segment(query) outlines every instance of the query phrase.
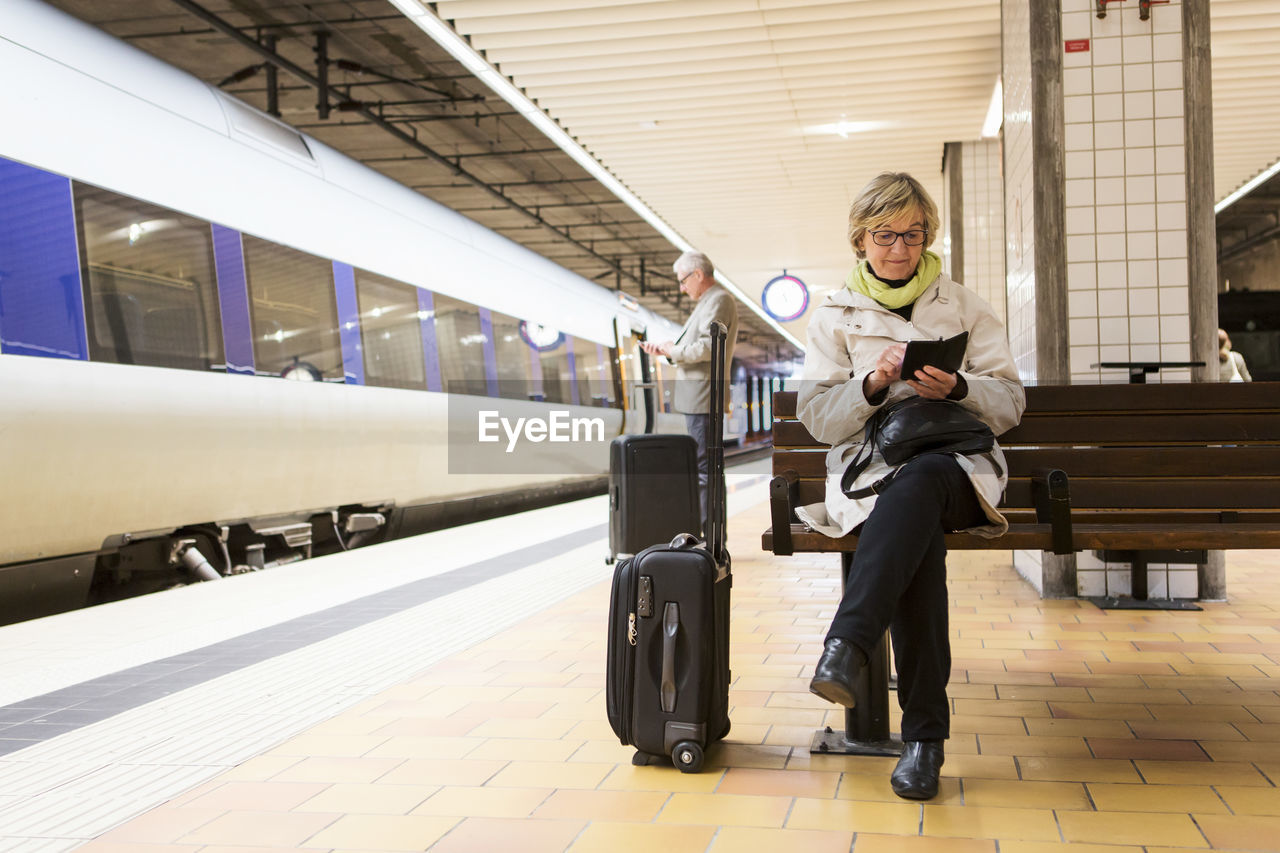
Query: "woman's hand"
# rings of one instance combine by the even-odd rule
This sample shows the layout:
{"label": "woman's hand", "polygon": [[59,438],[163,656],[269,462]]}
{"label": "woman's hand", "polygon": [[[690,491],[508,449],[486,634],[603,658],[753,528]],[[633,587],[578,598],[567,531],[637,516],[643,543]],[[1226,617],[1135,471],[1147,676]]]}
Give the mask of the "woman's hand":
{"label": "woman's hand", "polygon": [[884,390],[896,380],[900,378],[900,370],[906,347],[906,343],[897,343],[886,347],[878,357],[875,367],[864,381],[864,395],[868,399]]}
{"label": "woman's hand", "polygon": [[929,399],[946,399],[957,385],[957,378],[955,374],[946,372],[939,368],[928,365],[916,371],[916,377],[912,379],[906,379],[907,384],[920,396]]}

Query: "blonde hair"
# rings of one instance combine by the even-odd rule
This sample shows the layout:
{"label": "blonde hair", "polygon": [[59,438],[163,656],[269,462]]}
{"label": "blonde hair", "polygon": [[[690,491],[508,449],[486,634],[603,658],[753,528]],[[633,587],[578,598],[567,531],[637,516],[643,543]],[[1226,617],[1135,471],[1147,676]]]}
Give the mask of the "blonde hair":
{"label": "blonde hair", "polygon": [[921,184],[908,173],[883,172],[866,185],[852,204],[849,214],[848,237],[857,257],[863,260],[866,256],[863,242],[867,231],[920,210],[926,231],[925,246],[930,244],[938,232],[939,216],[935,203]]}

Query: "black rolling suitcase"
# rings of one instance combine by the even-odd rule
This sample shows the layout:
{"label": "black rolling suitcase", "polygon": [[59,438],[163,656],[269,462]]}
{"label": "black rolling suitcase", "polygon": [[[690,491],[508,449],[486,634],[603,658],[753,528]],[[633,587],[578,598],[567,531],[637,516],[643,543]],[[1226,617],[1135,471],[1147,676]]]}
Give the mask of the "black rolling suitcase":
{"label": "black rolling suitcase", "polygon": [[671,540],[680,533],[699,533],[701,526],[697,489],[696,442],[688,435],[649,434],[621,436],[613,440],[610,447],[609,491],[610,505],[609,540],[610,563],[619,556],[631,556],[650,545]]}
{"label": "black rolling suitcase", "polygon": [[683,533],[668,545],[653,545],[617,565],[614,574],[608,626],[607,711],[610,723],[622,743],[637,748],[632,764],[642,765],[670,760],[684,773],[701,770],[706,746],[728,734],[729,643],[730,559],[725,547],[725,497],[723,489],[723,368],[726,330],[719,324],[712,324],[712,371],[709,461],[709,531],[705,542]]}

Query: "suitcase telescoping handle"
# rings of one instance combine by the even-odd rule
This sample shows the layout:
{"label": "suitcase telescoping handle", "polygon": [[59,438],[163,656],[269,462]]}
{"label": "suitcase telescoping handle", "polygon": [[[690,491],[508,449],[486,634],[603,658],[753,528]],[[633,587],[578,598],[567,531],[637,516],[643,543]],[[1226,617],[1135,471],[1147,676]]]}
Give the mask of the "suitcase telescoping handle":
{"label": "suitcase telescoping handle", "polygon": [[724,477],[724,458],[723,435],[725,400],[725,371],[727,332],[725,325],[717,321],[710,323],[711,347],[710,410],[707,444],[709,473],[708,484],[708,549],[718,564],[723,565],[725,561],[725,546],[727,519]]}

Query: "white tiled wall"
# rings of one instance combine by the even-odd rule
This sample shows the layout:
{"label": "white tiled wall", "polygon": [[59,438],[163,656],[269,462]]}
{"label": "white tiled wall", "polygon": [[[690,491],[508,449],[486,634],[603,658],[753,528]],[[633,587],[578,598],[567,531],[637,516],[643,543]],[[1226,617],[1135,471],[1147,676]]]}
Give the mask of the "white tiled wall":
{"label": "white tiled wall", "polygon": [[[1063,53],[1069,354],[1071,382],[1124,382],[1128,376],[1124,370],[1096,370],[1089,365],[1104,361],[1190,360],[1189,295],[1184,142],[1183,138],[1182,9],[1179,2],[1151,6],[1150,20],[1140,21],[1137,3],[1110,3],[1104,20],[1096,17],[1094,0],[1062,0],[1063,40],[1090,39],[1090,51]],[[1147,381],[1189,382],[1189,370],[1166,370]]]}
{"label": "white tiled wall", "polygon": [[963,282],[986,300],[1004,322],[1006,316],[1006,297],[1004,267],[1004,207],[1000,144],[996,141],[984,140],[962,143],[962,169],[964,228],[965,240]]}
{"label": "white tiled wall", "polygon": [[1006,321],[1011,347],[1019,373],[1025,382],[1036,378],[1034,215],[1032,145],[1031,65],[1029,4],[1024,0],[1002,0],[1003,57],[1002,70],[1004,124],[1003,128],[1004,188],[1004,246],[1006,289]]}
{"label": "white tiled wall", "polygon": [[[1090,368],[1101,361],[1185,361],[1190,359],[1189,299],[1185,157],[1183,133],[1182,4],[1177,1],[1152,6],[1149,21],[1140,20],[1138,2],[1110,2],[1105,19],[1096,18],[1096,0],[1060,0],[1063,41],[1089,40],[1089,51],[1062,53],[1069,370],[1071,383],[1126,382],[1127,371]],[[1008,323],[1014,354],[1024,380],[1036,378],[1032,193],[1029,13],[1027,0],[1003,0],[1004,133]],[[1106,564],[1089,554],[1077,555],[1078,594],[1092,596],[1130,594],[1129,564]],[[1198,592],[1195,566],[1149,564],[1148,584],[1151,597],[1195,597]],[[1037,582],[1039,553],[1016,552],[1013,560],[1021,573]],[[1188,369],[1163,371],[1147,381],[1190,382]]]}

